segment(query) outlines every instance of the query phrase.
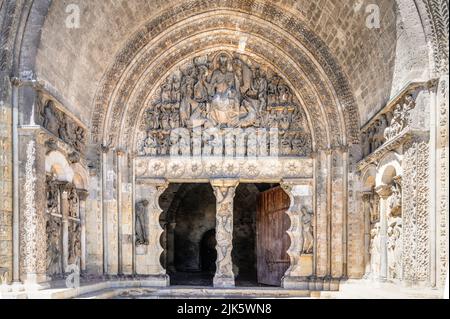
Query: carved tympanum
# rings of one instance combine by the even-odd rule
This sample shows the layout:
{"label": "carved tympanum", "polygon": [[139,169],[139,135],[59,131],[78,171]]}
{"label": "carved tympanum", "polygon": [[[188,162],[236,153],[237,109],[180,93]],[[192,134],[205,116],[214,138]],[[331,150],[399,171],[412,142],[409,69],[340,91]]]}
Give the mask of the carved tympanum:
{"label": "carved tympanum", "polygon": [[[171,132],[176,129],[186,129],[188,135],[192,140],[195,128],[242,129],[247,128],[264,129],[279,128],[279,149],[283,156],[308,156],[311,152],[311,138],[305,113],[297,101],[292,91],[285,81],[271,70],[257,63],[247,56],[225,52],[205,56],[200,56],[195,58],[166,79],[153,99],[152,103],[147,109],[140,128],[141,132],[138,144],[139,154],[148,156],[169,155],[170,146],[177,142],[171,139]],[[186,147],[191,148],[190,141]]]}

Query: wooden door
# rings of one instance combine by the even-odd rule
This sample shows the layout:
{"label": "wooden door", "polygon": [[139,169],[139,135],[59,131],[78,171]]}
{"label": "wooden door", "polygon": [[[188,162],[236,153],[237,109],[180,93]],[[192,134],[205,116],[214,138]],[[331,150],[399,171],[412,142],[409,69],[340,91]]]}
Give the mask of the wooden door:
{"label": "wooden door", "polygon": [[286,231],[290,228],[290,220],[286,212],[289,208],[290,204],[290,199],[280,186],[260,194],[258,199],[257,216],[257,261],[258,283],[273,286],[281,286],[281,281],[290,265],[290,260],[287,251],[290,245],[290,239]]}

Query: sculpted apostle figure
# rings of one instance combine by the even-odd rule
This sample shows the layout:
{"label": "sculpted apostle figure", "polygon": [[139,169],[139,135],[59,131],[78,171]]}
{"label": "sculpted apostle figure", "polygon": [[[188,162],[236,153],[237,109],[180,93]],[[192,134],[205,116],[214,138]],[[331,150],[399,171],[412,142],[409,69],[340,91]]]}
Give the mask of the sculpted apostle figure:
{"label": "sculpted apostle figure", "polygon": [[146,223],[145,221],[147,213],[147,210],[149,203],[146,199],[136,204],[136,207],[136,244],[139,245],[147,245],[149,244],[148,237],[146,229]]}
{"label": "sculpted apostle figure", "polygon": [[304,244],[303,245],[303,253],[308,254],[314,253],[313,252],[314,241],[313,232],[313,226],[312,224],[313,214],[310,212],[305,208],[303,208],[302,211],[302,224],[303,230],[302,228]]}

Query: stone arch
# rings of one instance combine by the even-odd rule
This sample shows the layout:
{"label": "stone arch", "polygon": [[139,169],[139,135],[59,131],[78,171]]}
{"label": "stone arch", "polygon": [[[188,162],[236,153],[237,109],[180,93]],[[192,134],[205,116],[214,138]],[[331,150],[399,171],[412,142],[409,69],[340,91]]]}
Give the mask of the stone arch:
{"label": "stone arch", "polygon": [[403,171],[401,164],[401,159],[400,155],[394,152],[389,152],[391,153],[386,154],[380,162],[377,170],[376,185],[377,187],[385,185],[389,185],[393,180],[393,178],[397,176],[401,176]]}
{"label": "stone arch", "polygon": [[[105,111],[110,100],[110,96],[124,91],[116,87],[123,70],[127,68],[129,63],[125,62],[125,60],[131,61],[134,56],[130,49],[131,47],[135,48],[139,44],[141,48],[143,43],[147,43],[143,37],[144,33],[140,31],[135,38],[128,43],[126,49],[123,50],[123,54],[119,54],[117,60],[113,65],[108,72],[109,75],[104,78],[104,82],[100,87],[96,100],[96,106],[94,111],[93,122],[94,132],[93,141],[104,140],[109,140],[108,136],[101,138],[99,138],[103,133],[111,130],[102,129],[108,125],[104,116]],[[351,108],[349,105],[351,100],[348,97],[344,98],[345,85],[346,81],[341,78],[340,86],[336,86],[336,82],[331,78],[331,82],[334,82],[334,87],[336,90],[342,105],[348,112]],[[325,60],[321,54],[324,52],[316,50],[314,53],[321,55],[321,61],[318,63],[328,68],[327,71],[330,70],[329,66],[330,60]],[[358,118],[358,116],[349,116],[345,111],[345,116],[354,120]],[[351,135],[356,138],[357,133],[357,129],[355,129]],[[123,100],[119,100],[120,102],[117,106],[122,105],[122,110],[124,105]],[[334,72],[334,80],[338,77]],[[149,26],[155,21],[152,21],[147,25]],[[308,33],[309,36],[313,36],[312,33]],[[334,65],[336,71],[338,65]],[[230,4],[230,8],[232,8],[233,4]],[[109,115],[114,117],[116,116],[112,114]],[[123,82],[123,78],[119,81]],[[151,29],[148,26],[147,29]],[[339,115],[335,117],[339,118]]]}
{"label": "stone arch", "polygon": [[365,168],[361,175],[362,176],[361,180],[364,188],[373,189],[376,185],[377,169],[375,165],[369,165],[369,166]]}
{"label": "stone arch", "polygon": [[54,174],[57,180],[67,182],[72,182],[75,176],[74,171],[63,154],[57,151],[53,151],[46,156],[45,163],[45,170],[47,174]]}
{"label": "stone arch", "polygon": [[74,175],[73,182],[76,188],[80,190],[87,190],[89,186],[88,173],[87,175],[86,169],[79,163],[75,163],[77,164],[72,164],[72,168],[74,172]]}

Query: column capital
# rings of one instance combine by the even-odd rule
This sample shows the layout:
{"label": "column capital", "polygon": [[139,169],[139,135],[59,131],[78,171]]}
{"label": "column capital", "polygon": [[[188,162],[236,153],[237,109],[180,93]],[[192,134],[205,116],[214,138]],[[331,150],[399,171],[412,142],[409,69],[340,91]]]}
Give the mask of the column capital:
{"label": "column capital", "polygon": [[365,192],[361,192],[362,198],[364,202],[370,201],[371,197],[372,199],[373,193],[374,192],[368,191],[363,191]]}
{"label": "column capital", "polygon": [[127,152],[124,150],[120,148],[116,149],[115,151],[118,157],[120,157],[125,156]]}
{"label": "column capital", "polygon": [[89,196],[89,192],[86,190],[77,189],[77,193],[79,198],[81,201],[85,201],[88,197]]}
{"label": "column capital", "polygon": [[229,187],[236,188],[239,184],[239,180],[235,179],[213,179],[209,182],[212,186],[213,187]]}
{"label": "column capital", "polygon": [[289,195],[303,197],[311,196],[312,192],[312,181],[306,180],[297,180],[293,179],[295,180],[283,180],[280,184],[281,188]]}
{"label": "column capital", "polygon": [[393,178],[393,180],[397,185],[402,186],[402,176],[400,175],[396,176]]}
{"label": "column capital", "polygon": [[69,189],[70,191],[71,184],[69,182],[65,181],[56,181],[57,186],[58,184],[59,190],[62,192],[60,193],[64,193],[68,191]]}
{"label": "column capital", "polygon": [[390,196],[392,195],[392,189],[390,185],[381,185],[375,189],[376,192],[381,198],[386,199]]}

